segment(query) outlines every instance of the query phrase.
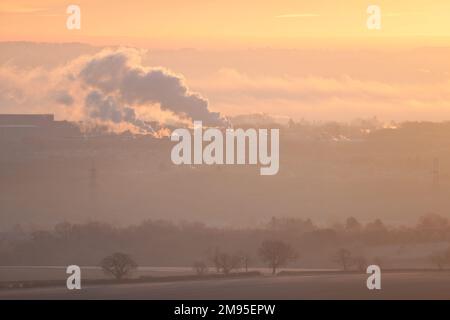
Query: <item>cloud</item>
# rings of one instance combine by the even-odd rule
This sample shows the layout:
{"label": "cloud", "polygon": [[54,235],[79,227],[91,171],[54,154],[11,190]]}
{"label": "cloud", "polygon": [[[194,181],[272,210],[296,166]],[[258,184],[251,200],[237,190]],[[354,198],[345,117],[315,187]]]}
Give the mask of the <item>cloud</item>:
{"label": "cloud", "polygon": [[389,82],[357,78],[345,75],[339,76],[302,76],[251,74],[228,68],[220,70],[215,74],[200,79],[196,79],[192,84],[213,99],[215,107],[231,116],[246,113],[266,113],[280,115],[285,115],[298,119],[304,117],[315,120],[348,120],[359,117],[376,116],[386,120],[443,120],[450,119],[450,79],[435,80],[427,82]]}
{"label": "cloud", "polygon": [[[184,62],[185,52],[178,52],[169,58],[166,53],[149,52],[150,61],[162,61],[189,75],[189,87],[183,76],[162,68],[145,66],[141,61],[143,52],[132,49],[107,50],[78,57],[59,67],[33,68],[23,67],[19,68],[4,64],[0,68],[0,112],[18,113],[23,112],[53,112],[59,120],[103,122],[118,130],[150,131],[149,126],[156,130],[162,127],[185,125],[191,123],[191,118],[209,123],[226,123],[222,115],[233,116],[240,114],[258,113],[312,120],[338,120],[347,121],[359,117],[377,116],[383,120],[420,120],[441,121],[450,119],[450,65],[448,61],[448,49],[432,49],[389,53],[365,51],[308,51],[303,50],[275,53],[271,51],[241,51],[234,56],[230,53],[214,55],[210,52],[202,53],[191,63]],[[225,57],[232,67],[222,68]],[[222,114],[211,111],[211,106]],[[210,64],[202,63],[211,58]],[[208,97],[196,93],[192,88]]]}

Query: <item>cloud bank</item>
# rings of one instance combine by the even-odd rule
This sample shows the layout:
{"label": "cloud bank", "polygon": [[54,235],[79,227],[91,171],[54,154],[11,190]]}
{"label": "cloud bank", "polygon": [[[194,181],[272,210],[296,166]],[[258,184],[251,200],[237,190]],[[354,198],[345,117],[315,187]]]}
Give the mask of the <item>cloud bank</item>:
{"label": "cloud bank", "polygon": [[439,121],[450,119],[450,79],[442,79],[430,81],[391,82],[368,79],[359,79],[355,77],[346,75],[336,76],[323,76],[319,75],[303,76],[249,74],[236,69],[224,68],[214,74],[194,80],[193,84],[213,99],[216,107],[230,116],[235,116],[244,113],[243,106],[248,113],[264,113],[301,119],[332,121],[347,121],[357,118],[376,116],[386,121],[424,120]]}

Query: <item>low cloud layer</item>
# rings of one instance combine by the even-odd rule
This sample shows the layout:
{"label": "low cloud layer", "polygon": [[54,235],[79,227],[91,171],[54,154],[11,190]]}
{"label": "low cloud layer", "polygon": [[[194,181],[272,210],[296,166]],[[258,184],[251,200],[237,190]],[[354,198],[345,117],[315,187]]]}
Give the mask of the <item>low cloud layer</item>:
{"label": "low cloud layer", "polygon": [[360,79],[346,75],[330,77],[320,76],[253,75],[234,69],[227,68],[205,77],[196,79],[193,84],[213,99],[215,106],[224,111],[230,116],[244,114],[242,106],[246,106],[247,113],[265,113],[286,116],[297,119],[350,121],[355,118],[376,116],[386,121],[422,120],[441,121],[450,119],[450,78],[430,81],[420,81],[416,79],[409,82],[387,81]]}
{"label": "low cloud layer", "polygon": [[[60,119],[99,122],[120,130],[149,131],[150,125],[157,131],[159,126],[189,125],[192,119],[204,121],[204,125],[217,126],[227,125],[222,115],[230,117],[245,114],[269,114],[276,117],[325,121],[330,120],[345,121],[376,116],[383,121],[427,120],[441,121],[450,119],[450,50],[446,48],[427,48],[402,51],[386,51],[338,49],[328,50],[276,50],[264,49],[240,51],[154,50],[148,53],[133,49],[104,50],[63,45],[64,50],[40,45],[22,45],[14,51],[5,50],[9,46],[4,44],[0,64],[0,112],[18,113],[23,112],[52,112]],[[189,87],[182,76],[166,69],[146,66],[166,66],[187,76]],[[31,60],[23,52],[36,52],[36,57]],[[59,59],[50,53],[62,51]],[[42,62],[50,55],[52,64]],[[11,63],[22,66],[15,68]]]}

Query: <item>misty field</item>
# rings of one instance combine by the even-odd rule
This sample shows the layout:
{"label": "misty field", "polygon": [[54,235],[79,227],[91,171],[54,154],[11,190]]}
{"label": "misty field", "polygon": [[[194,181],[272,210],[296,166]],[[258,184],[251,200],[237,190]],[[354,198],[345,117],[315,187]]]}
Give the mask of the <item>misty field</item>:
{"label": "misty field", "polygon": [[[21,281],[44,280],[62,280],[67,278],[66,270],[66,266],[0,266],[0,282],[5,281]],[[193,274],[194,272],[190,267],[140,267],[132,273],[132,277],[151,276],[159,277],[160,276],[185,275]],[[82,267],[81,266],[83,279],[105,279],[109,278],[102,270],[100,267],[92,266],[86,266]]]}
{"label": "misty field", "polygon": [[105,285],[86,285],[80,290],[69,291],[64,287],[57,287],[5,290],[0,290],[0,299],[161,299],[273,299],[413,299],[450,299],[450,272],[398,272],[394,273],[383,273],[382,278],[381,290],[368,290],[366,286],[367,274],[338,274],[299,276],[266,276],[236,279],[221,279],[155,283],[136,283]]}
{"label": "misty field", "polygon": [[[0,266],[0,282],[9,281],[22,281],[45,280],[65,280],[68,276],[66,273],[66,267],[62,266]],[[130,278],[149,277],[161,277],[174,276],[195,275],[195,272],[192,267],[150,267],[140,266],[130,276]],[[109,279],[111,278],[104,273],[100,267],[94,266],[81,266],[83,280],[84,279]],[[313,269],[291,268],[282,268],[286,271],[334,271],[337,269]],[[251,271],[258,271],[264,274],[269,274],[271,269],[265,268],[252,268]],[[216,274],[213,270],[210,270],[210,273]]]}

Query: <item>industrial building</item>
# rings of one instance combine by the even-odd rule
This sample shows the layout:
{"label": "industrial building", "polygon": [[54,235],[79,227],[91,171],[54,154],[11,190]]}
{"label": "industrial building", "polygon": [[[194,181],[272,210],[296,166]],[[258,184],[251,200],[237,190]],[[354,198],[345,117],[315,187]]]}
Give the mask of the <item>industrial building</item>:
{"label": "industrial building", "polygon": [[33,137],[37,137],[58,138],[70,136],[79,136],[80,132],[78,127],[76,124],[65,121],[54,121],[54,114],[0,114],[0,139],[19,139]]}

